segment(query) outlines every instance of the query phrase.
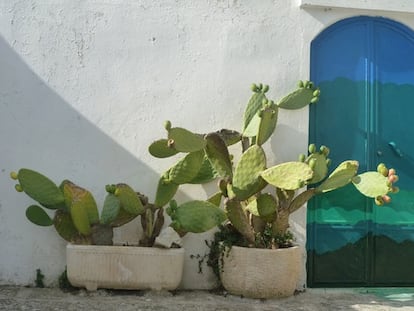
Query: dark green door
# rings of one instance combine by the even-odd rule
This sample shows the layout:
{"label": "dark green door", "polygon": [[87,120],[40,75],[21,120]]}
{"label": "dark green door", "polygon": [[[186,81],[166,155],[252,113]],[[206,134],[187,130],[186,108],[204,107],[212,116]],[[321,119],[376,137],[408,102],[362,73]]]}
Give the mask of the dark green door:
{"label": "dark green door", "polygon": [[414,32],[408,28],[391,20],[377,17],[355,17],[338,22],[324,31],[311,43],[311,79],[319,85],[322,93],[320,102],[310,108],[310,143],[327,145],[331,149],[332,167],[347,159],[357,159],[360,164],[360,170],[375,170],[378,163],[382,162],[397,169],[400,180],[397,184],[401,190],[398,194],[393,195],[391,204],[377,207],[371,199],[364,198],[351,186],[314,198],[308,205],[307,247],[308,251],[308,286],[414,286],[414,179]]}

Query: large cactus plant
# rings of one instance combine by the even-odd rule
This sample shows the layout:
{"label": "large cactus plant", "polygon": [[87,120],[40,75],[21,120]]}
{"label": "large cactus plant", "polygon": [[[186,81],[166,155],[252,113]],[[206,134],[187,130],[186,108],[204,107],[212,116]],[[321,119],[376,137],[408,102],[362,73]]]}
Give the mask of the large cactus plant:
{"label": "large cactus plant", "polygon": [[[276,128],[279,109],[300,109],[319,100],[320,90],[308,81],[300,81],[297,89],[276,102],[267,98],[268,85],[252,85],[253,94],[246,107],[241,132],[226,129],[206,134],[196,134],[182,128],[173,128],[170,121],[166,121],[167,138],[156,141],[149,148],[150,153],[156,157],[163,158],[183,153],[184,157],[161,176],[158,188],[156,202],[167,204],[173,197],[179,186],[186,183],[203,183],[218,178],[219,191],[206,201],[195,200],[178,205],[173,200],[166,212],[172,217],[172,225],[177,231],[190,232],[201,232],[225,220],[227,232],[237,233],[243,244],[253,247],[270,248],[279,248],[284,236],[288,236],[289,215],[303,206],[313,196],[340,188],[351,183],[364,195],[374,199],[376,204],[380,205],[390,201],[389,193],[399,191],[393,184],[398,179],[394,169],[389,169],[383,164],[378,165],[378,170],[358,174],[358,162],[352,160],[344,161],[328,175],[330,160],[328,159],[329,149],[323,145],[319,149],[313,144],[309,145],[308,155],[301,154],[298,161],[282,163],[269,167],[262,145],[270,138]],[[242,153],[239,162],[234,165],[228,146],[240,142]]]}

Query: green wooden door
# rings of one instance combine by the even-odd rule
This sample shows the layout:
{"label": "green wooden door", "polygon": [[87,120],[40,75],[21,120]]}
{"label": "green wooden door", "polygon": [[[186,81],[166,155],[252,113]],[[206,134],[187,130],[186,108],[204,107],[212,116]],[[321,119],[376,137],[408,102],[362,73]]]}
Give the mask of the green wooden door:
{"label": "green wooden door", "polygon": [[329,27],[314,40],[311,47],[311,80],[320,86],[322,93],[320,102],[310,108],[310,143],[323,144],[331,148],[332,167],[347,159],[357,159],[360,163],[360,170],[375,170],[378,163],[382,162],[397,169],[400,180],[397,184],[401,189],[400,193],[393,195],[391,204],[379,207],[361,195],[351,186],[314,198],[308,205],[307,247],[308,251],[308,286],[363,286],[414,285],[414,268],[410,267],[414,260],[414,46],[414,32],[403,25],[387,19],[375,17],[357,17],[341,21]]}

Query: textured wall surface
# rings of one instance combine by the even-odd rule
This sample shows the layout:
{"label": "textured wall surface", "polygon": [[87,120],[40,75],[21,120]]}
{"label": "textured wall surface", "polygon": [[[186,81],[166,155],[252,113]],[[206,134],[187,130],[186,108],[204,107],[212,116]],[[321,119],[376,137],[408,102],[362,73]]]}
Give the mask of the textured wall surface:
{"label": "textured wall surface", "polygon": [[[153,199],[159,174],[168,168],[173,161],[152,158],[147,151],[148,144],[164,135],[163,121],[169,119],[176,125],[202,132],[211,129],[230,128],[239,129],[244,108],[250,94],[251,82],[262,82],[270,85],[270,96],[276,99],[295,87],[297,80],[309,78],[309,43],[320,31],[337,20],[365,12],[320,8],[300,9],[298,1],[272,1],[210,0],[206,1],[94,0],[7,0],[0,3],[0,284],[32,284],[38,267],[46,276],[45,283],[54,284],[65,266],[65,242],[56,235],[53,228],[38,228],[25,220],[24,209],[31,202],[26,196],[17,194],[8,173],[23,166],[41,171],[58,183],[65,178],[91,190],[100,204],[104,200],[104,184],[124,181]],[[281,113],[277,132],[268,143],[269,164],[293,159],[307,147],[308,111],[304,110]],[[203,235],[189,235],[184,238],[187,256],[182,288],[210,288],[216,281],[206,268],[203,274],[198,274],[198,262],[189,256],[208,252],[203,241],[211,236],[211,232]],[[181,188],[177,201],[211,194],[215,185],[202,187],[191,186]],[[306,210],[302,209],[293,218],[292,226],[301,245],[305,243]],[[136,240],[137,229],[133,224],[116,234],[121,241]],[[410,25],[410,16],[380,13]],[[299,287],[306,283],[304,274]],[[366,14],[378,14],[372,10]]]}

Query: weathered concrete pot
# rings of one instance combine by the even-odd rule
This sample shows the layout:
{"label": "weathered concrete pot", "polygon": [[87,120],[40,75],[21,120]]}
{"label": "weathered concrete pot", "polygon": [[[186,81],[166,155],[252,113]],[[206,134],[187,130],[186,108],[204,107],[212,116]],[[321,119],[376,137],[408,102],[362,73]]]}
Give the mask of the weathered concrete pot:
{"label": "weathered concrete pot", "polygon": [[76,287],[84,287],[88,290],[95,290],[99,288],[124,289],[138,290],[143,289],[162,290],[160,289],[171,290],[176,289],[181,281],[183,269],[185,252],[183,248],[169,249],[152,248],[144,247],[119,246],[74,245],[68,244],[66,253],[67,265],[67,275],[71,284]]}
{"label": "weathered concrete pot", "polygon": [[222,255],[222,268],[220,272],[220,278],[225,289],[232,294],[252,298],[278,298],[287,297],[293,295],[296,288],[302,265],[300,248],[297,246],[272,250],[270,249],[263,249],[249,248],[233,246],[229,252],[225,251]]}

